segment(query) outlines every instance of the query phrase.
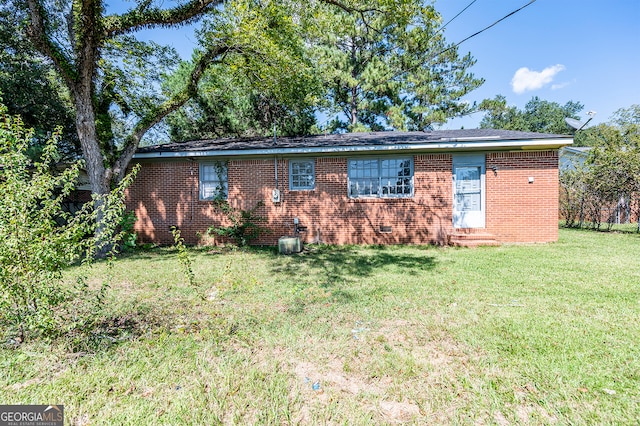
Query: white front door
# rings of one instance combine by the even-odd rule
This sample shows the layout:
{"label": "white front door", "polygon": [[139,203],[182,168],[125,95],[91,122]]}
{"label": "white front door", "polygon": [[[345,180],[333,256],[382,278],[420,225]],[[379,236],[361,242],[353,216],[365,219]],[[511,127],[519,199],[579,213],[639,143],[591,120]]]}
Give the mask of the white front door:
{"label": "white front door", "polygon": [[454,228],[485,228],[485,154],[477,154],[463,155],[453,155],[453,224]]}

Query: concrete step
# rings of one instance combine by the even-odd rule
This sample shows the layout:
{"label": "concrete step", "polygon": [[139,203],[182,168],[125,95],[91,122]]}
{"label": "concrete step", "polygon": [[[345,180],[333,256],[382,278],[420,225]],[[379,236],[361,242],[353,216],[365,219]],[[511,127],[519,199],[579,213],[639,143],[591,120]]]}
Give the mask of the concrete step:
{"label": "concrete step", "polygon": [[452,246],[463,247],[493,246],[497,246],[501,245],[491,234],[484,232],[456,232],[448,236],[448,244]]}

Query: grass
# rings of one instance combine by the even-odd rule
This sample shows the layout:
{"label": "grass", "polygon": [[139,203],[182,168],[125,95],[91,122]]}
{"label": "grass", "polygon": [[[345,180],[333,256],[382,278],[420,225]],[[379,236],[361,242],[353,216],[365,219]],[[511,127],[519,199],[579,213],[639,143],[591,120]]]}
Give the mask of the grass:
{"label": "grass", "polygon": [[5,345],[0,351],[0,399],[1,403],[63,404],[69,424],[363,424],[637,424],[640,420],[640,263],[636,255],[640,236],[632,233],[605,233],[561,229],[559,243],[464,249],[405,246],[335,247],[315,246],[299,256],[279,256],[271,249],[191,249],[197,291],[188,284],[174,251],[167,249],[144,250],[117,260],[111,272],[102,264],[88,271],[98,285],[104,276],[112,275],[110,299],[104,309],[102,326],[86,338],[63,338],[55,342],[31,341],[15,349]]}

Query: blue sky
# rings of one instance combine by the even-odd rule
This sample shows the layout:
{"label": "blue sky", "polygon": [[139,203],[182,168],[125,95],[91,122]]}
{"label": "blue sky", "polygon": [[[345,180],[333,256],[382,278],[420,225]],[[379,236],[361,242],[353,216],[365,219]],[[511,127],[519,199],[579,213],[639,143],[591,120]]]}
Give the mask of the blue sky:
{"label": "blue sky", "polygon": [[[598,112],[592,123],[606,122],[616,110],[640,103],[640,0],[537,0],[527,7],[491,28],[460,45],[458,50],[461,55],[471,52],[477,61],[471,72],[487,81],[464,99],[474,103],[501,94],[507,98],[508,104],[522,108],[534,96],[563,105],[570,100],[582,102],[585,107],[581,118],[586,120],[586,111]],[[445,34],[447,41],[455,44],[526,4],[528,0],[440,0],[434,4],[446,23],[472,2],[469,8],[446,27]],[[151,38],[162,44],[171,44],[179,50],[183,57],[188,58],[195,43],[192,26],[180,30],[144,32],[141,38]],[[464,118],[452,120],[441,128],[448,129],[477,127],[482,117],[480,112]]]}
{"label": "blue sky", "polygon": [[[485,84],[464,98],[472,102],[502,94],[507,98],[507,103],[522,108],[534,96],[563,105],[569,100],[578,101],[584,104],[582,120],[587,118],[585,113],[590,110],[598,112],[592,123],[606,122],[616,110],[640,103],[640,0],[537,0],[526,8],[459,46],[459,54],[470,52],[477,60],[472,73],[486,80]],[[446,27],[445,36],[449,42],[458,42],[526,4],[530,0],[476,0],[467,10]],[[443,16],[443,21],[447,22],[472,2],[472,0],[442,0],[435,3],[436,8]],[[482,117],[480,113],[469,117],[450,121],[442,128],[476,127]]]}

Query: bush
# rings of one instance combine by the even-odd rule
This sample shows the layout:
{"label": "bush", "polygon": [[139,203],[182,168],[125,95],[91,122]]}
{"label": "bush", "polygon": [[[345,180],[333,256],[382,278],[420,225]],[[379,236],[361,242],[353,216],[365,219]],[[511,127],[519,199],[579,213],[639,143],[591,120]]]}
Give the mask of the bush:
{"label": "bush", "polygon": [[249,210],[238,209],[231,207],[227,201],[219,200],[215,205],[218,210],[225,214],[231,223],[231,226],[212,226],[206,231],[210,235],[217,235],[231,240],[240,246],[245,246],[258,237],[262,233],[267,231],[261,224],[265,219],[255,214],[260,207],[264,206],[264,202],[258,202],[255,207]]}
{"label": "bush", "polygon": [[137,248],[137,234],[134,230],[134,226],[137,219],[134,211],[126,211],[122,217],[120,221],[120,230],[122,234],[121,244],[123,251],[129,251],[133,250]]}
{"label": "bush", "polygon": [[[24,341],[29,332],[39,332],[49,336],[64,326],[58,322],[65,316],[61,311],[63,302],[71,295],[62,285],[62,272],[65,267],[80,261],[88,263],[92,261],[95,254],[106,246],[114,247],[120,236],[117,229],[124,210],[124,190],[130,183],[134,176],[129,176],[111,193],[99,200],[100,209],[93,209],[94,203],[88,203],[74,214],[64,211],[63,202],[74,190],[81,164],[77,162],[67,167],[60,173],[54,173],[54,165],[58,157],[57,146],[59,131],[45,144],[40,160],[32,162],[27,154],[33,131],[25,129],[20,119],[7,114],[5,107],[0,104],[0,219],[0,321],[15,336],[17,341]],[[95,239],[95,219],[98,214],[109,219],[101,231],[100,242]]]}
{"label": "bush", "polygon": [[589,227],[600,231],[602,225],[606,223],[608,230],[621,217],[628,221],[633,212],[638,217],[638,197],[640,193],[640,149],[631,146],[619,147],[605,145],[593,149],[584,165],[567,170],[563,170],[560,174],[560,208],[567,227]]}

